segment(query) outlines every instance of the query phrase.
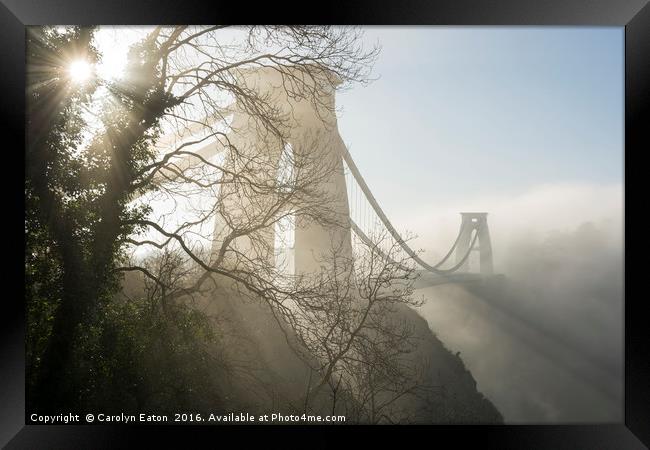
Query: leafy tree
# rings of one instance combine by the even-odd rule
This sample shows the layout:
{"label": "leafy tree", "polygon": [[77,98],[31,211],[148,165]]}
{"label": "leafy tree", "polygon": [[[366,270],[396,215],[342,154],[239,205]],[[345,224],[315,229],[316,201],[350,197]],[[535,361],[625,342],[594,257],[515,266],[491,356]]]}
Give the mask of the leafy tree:
{"label": "leafy tree", "polygon": [[[29,399],[39,398],[44,408],[48,398],[58,402],[71,391],[66,371],[76,327],[83,320],[90,301],[86,283],[90,278],[86,264],[88,236],[82,232],[92,224],[92,197],[87,194],[91,186],[87,182],[87,169],[76,153],[83,140],[84,122],[81,109],[89,103],[96,86],[92,84],[78,86],[73,83],[66,69],[77,57],[95,61],[99,55],[91,43],[93,30],[77,27],[72,29],[30,28],[27,35],[27,48],[26,187],[26,275],[28,318],[28,372],[34,389]],[[58,391],[51,386],[60,386],[61,395],[43,396],[46,390]]]}

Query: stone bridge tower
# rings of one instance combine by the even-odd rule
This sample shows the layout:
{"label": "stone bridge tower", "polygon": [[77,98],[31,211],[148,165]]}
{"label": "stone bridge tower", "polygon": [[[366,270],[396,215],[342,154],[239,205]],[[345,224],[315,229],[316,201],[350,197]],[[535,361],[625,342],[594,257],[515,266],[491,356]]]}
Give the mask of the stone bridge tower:
{"label": "stone bridge tower", "polygon": [[[301,154],[329,168],[328,177],[316,178],[312,187],[318,189],[323,195],[331,200],[328,204],[328,219],[332,224],[322,225],[299,215],[295,215],[294,268],[295,273],[312,273],[318,271],[324,257],[331,254],[331,248],[338,248],[341,256],[347,258],[352,256],[349,211],[342,156],[345,146],[338,131],[335,113],[335,88],[341,81],[331,73],[316,70],[311,75],[297,69],[283,69],[283,74],[271,67],[241,70],[237,83],[264,97],[270,106],[286,118],[281,131],[286,138],[284,143],[264,126],[258,118],[248,112],[251,105],[236,103],[228,140],[246,156],[261,156],[261,164],[278,165],[283,152],[289,147],[298,162]],[[222,187],[221,202],[225,211],[233,211],[230,221],[238,214],[254,214],[256,205],[264,200],[258,196],[251,198],[229,191],[227,187]],[[239,251],[250,253],[257,257],[273,258],[274,232],[270,227],[260,232],[268,243],[266,249],[260,249],[243,236],[234,244]],[[215,226],[213,252],[217,250],[229,230],[228,220],[218,214]],[[224,163],[227,168],[236,172],[241,161],[229,157]],[[303,98],[293,77],[305,85]]]}
{"label": "stone bridge tower", "polygon": [[[479,251],[480,269],[480,273],[488,275],[493,273],[493,266],[492,249],[489,230],[487,222],[487,212],[461,212],[462,219],[460,235],[456,252],[456,264],[460,263],[470,249],[473,231],[478,232],[477,241],[478,247],[475,245],[472,251]],[[466,272],[468,268],[468,257],[458,270],[461,272]]]}

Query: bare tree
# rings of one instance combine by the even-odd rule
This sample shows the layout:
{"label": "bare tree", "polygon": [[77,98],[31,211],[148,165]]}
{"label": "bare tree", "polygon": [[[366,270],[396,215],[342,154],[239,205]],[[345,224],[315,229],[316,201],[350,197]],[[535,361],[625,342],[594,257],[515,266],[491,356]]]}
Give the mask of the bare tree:
{"label": "bare tree", "polygon": [[[328,144],[317,133],[302,139],[309,144],[285,151],[296,121],[295,115],[268,92],[260,92],[249,79],[248,74],[260,70],[272,71],[281,81],[283,95],[295,101],[308,102],[324,119],[334,107],[328,94],[342,83],[366,82],[376,50],[364,51],[359,44],[359,32],[348,28],[318,27],[253,27],[236,30],[224,44],[219,35],[227,30],[217,27],[156,28],[146,38],[155,43],[161,97],[172,99],[165,110],[160,127],[167,137],[153,138],[148,161],[133,172],[128,195],[139,200],[178,203],[183,197],[188,204],[193,197],[204,199],[185,210],[190,219],[169,226],[163,218],[140,217],[124,221],[123,225],[156,237],[142,239],[126,234],[121,241],[132,246],[177,247],[205,272],[190,289],[197,289],[216,276],[230,279],[231,284],[242,291],[274,301],[291,294],[275,283],[279,276],[272,266],[274,229],[285,217],[298,215],[305,220],[331,225],[345,226],[331,210],[332,198],[320,188],[335,169],[331,159],[319,158],[312,148]],[[217,218],[226,225],[214,235],[209,228]],[[115,270],[138,270],[150,277],[144,268],[132,265]],[[282,166],[291,167],[290,177],[281,176]],[[232,123],[232,115],[246,118],[245,123]],[[117,85],[111,88],[118,92],[129,87]]]}
{"label": "bare tree", "polygon": [[[439,390],[426,377],[426,361],[415,363],[407,357],[417,345],[417,337],[407,319],[400,315],[400,308],[419,306],[422,301],[413,297],[413,283],[417,277],[413,261],[408,255],[404,256],[398,243],[390,240],[386,234],[379,234],[356,246],[354,257],[344,258],[337,254],[341,248],[333,248],[324,270],[309,278],[310,290],[303,289],[304,295],[290,297],[276,309],[295,337],[294,350],[305,353],[305,360],[310,362],[315,378],[305,393],[305,404],[322,410],[327,392],[331,400],[331,412],[344,410],[350,420],[366,423],[407,421],[416,415],[401,401],[416,398],[425,403],[430,403]],[[305,283],[304,277],[299,277],[295,283]]]}

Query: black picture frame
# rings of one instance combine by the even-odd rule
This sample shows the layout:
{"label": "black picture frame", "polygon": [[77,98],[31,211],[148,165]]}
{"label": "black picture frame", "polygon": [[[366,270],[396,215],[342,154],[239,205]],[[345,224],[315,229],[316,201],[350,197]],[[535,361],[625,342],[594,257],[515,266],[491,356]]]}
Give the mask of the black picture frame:
{"label": "black picture frame", "polygon": [[[24,180],[19,169],[24,163],[25,26],[41,24],[113,24],[136,25],[148,24],[255,23],[317,23],[379,25],[476,25],[625,26],[625,240],[629,243],[641,242],[643,219],[635,220],[631,217],[642,209],[642,183],[646,166],[638,162],[643,150],[650,149],[647,129],[650,97],[650,6],[647,0],[511,0],[504,1],[468,0],[379,2],[366,0],[343,4],[327,3],[321,8],[293,7],[288,3],[267,2],[253,8],[249,2],[142,0],[127,2],[92,0],[0,0],[0,99],[3,131],[2,150],[5,173],[2,189],[6,215],[3,245],[5,268],[1,273],[5,287],[0,314],[2,339],[0,343],[0,444],[11,448],[117,448],[132,446],[134,438],[145,438],[148,446],[163,444],[187,445],[187,434],[222,440],[225,434],[235,434],[240,444],[263,433],[267,444],[306,443],[311,447],[345,439],[393,441],[409,445],[436,445],[443,438],[461,446],[468,443],[503,448],[646,448],[650,443],[650,341],[645,326],[650,319],[641,290],[643,265],[632,264],[635,253],[643,252],[643,245],[625,245],[625,416],[622,424],[551,425],[359,427],[342,426],[332,427],[186,426],[176,427],[69,425],[45,426],[25,425],[24,278],[22,263],[24,243],[18,236],[24,236]],[[417,444],[414,434],[423,439],[422,444]]]}

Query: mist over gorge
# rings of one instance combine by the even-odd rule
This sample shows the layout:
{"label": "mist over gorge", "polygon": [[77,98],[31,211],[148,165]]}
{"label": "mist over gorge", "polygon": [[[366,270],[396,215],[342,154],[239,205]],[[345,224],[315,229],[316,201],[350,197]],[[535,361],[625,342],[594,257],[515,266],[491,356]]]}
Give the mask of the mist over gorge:
{"label": "mist over gorge", "polygon": [[[479,388],[503,412],[506,422],[531,423],[610,421],[623,420],[623,231],[622,189],[620,185],[598,186],[564,184],[537,188],[514,198],[468,201],[467,204],[493,205],[489,219],[494,244],[495,272],[506,276],[500,289],[486,289],[447,285],[417,291],[427,299],[419,312],[451,351],[458,352],[477,380]],[[422,241],[433,242],[429,234],[422,237]]]}

